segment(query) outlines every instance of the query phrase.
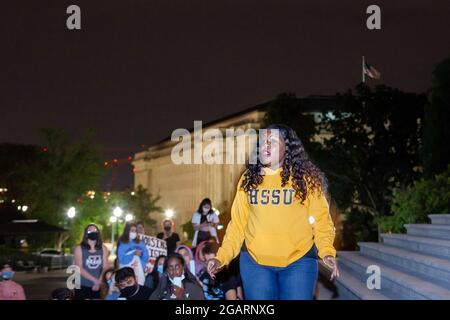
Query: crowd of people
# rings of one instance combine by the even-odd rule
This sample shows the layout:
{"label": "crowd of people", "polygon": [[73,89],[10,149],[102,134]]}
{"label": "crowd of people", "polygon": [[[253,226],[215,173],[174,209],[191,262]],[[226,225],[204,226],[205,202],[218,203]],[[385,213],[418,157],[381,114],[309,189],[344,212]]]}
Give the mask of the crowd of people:
{"label": "crowd of people", "polygon": [[108,251],[103,242],[97,225],[91,224],[86,227],[81,243],[75,248],[74,255],[75,264],[80,268],[81,278],[81,286],[73,291],[66,289],[56,289],[52,295],[52,299],[74,299],[78,300],[91,299],[118,300],[231,300],[244,299],[238,264],[231,264],[229,268],[223,270],[216,276],[211,276],[206,269],[207,261],[215,257],[219,248],[217,233],[218,216],[214,210],[210,199],[204,199],[192,218],[195,234],[192,246],[182,245],[178,234],[174,232],[174,222],[170,219],[163,220],[161,224],[162,230],[156,237],[166,241],[167,255],[160,255],[155,260],[151,272],[147,272],[146,267],[149,260],[148,250],[142,238],[145,232],[143,223],[127,222],[122,233],[117,242],[117,257],[113,268],[109,268],[108,259]]}
{"label": "crowd of people", "polygon": [[[167,255],[160,255],[154,261],[152,270],[148,273],[149,252],[142,238],[145,233],[144,223],[127,222],[116,244],[116,258],[111,269],[109,261],[109,252],[103,241],[99,227],[94,224],[87,225],[84,230],[82,240],[74,249],[74,262],[80,269],[80,286],[72,290],[68,288],[57,288],[51,294],[51,299],[60,300],[177,300],[232,300],[243,299],[243,292],[237,263],[231,264],[229,268],[223,270],[216,276],[211,276],[206,269],[207,261],[215,257],[219,247],[217,234],[218,216],[213,209],[211,200],[204,199],[192,218],[195,234],[192,246],[181,244],[181,240],[178,234],[174,232],[174,222],[170,219],[163,220],[161,224],[162,230],[156,237],[166,241]],[[0,299],[17,300],[25,300],[25,294],[22,286],[11,280],[14,273],[9,265],[5,265],[1,271],[0,294]]]}
{"label": "crowd of people", "polygon": [[[142,238],[145,232],[143,223],[127,223],[117,243],[117,258],[113,269],[109,269],[108,250],[103,243],[98,227],[93,224],[87,226],[80,244],[74,249],[75,263],[81,270],[81,287],[72,292],[67,289],[56,290],[51,297],[56,299],[159,300],[236,300],[240,299],[257,300],[313,300],[318,276],[318,257],[331,271],[330,281],[339,276],[334,245],[335,229],[330,213],[326,178],[320,169],[312,163],[295,131],[283,125],[270,125],[264,134],[258,147],[259,157],[256,164],[248,164],[236,187],[236,193],[231,210],[231,219],[220,247],[217,232],[219,219],[209,199],[203,199],[192,217],[192,222],[195,232],[191,247],[181,244],[179,235],[175,233],[173,221],[167,219],[162,222],[163,231],[156,236],[167,243],[167,254],[157,258],[151,272],[147,272],[148,252]],[[4,268],[0,290],[18,297],[25,296],[11,280],[10,269]]]}

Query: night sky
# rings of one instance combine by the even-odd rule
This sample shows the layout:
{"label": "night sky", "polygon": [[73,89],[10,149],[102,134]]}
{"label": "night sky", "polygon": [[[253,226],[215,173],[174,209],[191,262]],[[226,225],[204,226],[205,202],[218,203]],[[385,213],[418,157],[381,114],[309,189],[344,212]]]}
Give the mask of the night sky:
{"label": "night sky", "polygon": [[[291,91],[300,96],[312,94],[331,94],[353,87],[361,80],[361,55],[381,72],[382,80],[377,82],[409,91],[422,92],[429,88],[433,66],[450,55],[450,5],[448,0],[419,1],[293,0],[132,0],[86,1],[42,0],[24,1],[2,1],[0,20],[0,89],[0,142],[29,143],[43,143],[38,129],[44,127],[62,127],[77,136],[85,128],[94,128],[97,133],[97,141],[105,146],[105,159],[125,157],[138,151],[141,144],[150,145],[169,135],[177,127],[191,128],[194,120],[211,121],[271,99],[280,92]],[[382,11],[382,31],[371,31],[366,28],[366,7],[371,4],[378,4]],[[82,12],[82,30],[71,31],[66,28],[66,7],[71,4],[80,5]],[[121,184],[131,184],[132,176],[128,168],[121,175]]]}

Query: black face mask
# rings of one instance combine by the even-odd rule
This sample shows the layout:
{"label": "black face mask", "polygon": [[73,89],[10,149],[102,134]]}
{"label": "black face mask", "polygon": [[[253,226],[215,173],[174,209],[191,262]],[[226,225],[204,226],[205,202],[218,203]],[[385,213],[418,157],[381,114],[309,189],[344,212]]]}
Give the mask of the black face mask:
{"label": "black face mask", "polygon": [[171,227],[169,226],[165,226],[164,229],[166,232],[170,232],[171,231]]}
{"label": "black face mask", "polygon": [[121,294],[121,296],[125,297],[129,297],[134,295],[135,294],[137,290],[137,286],[135,285],[133,286],[129,286],[124,288],[120,290]]}
{"label": "black face mask", "polygon": [[87,234],[87,237],[88,239],[93,241],[98,240],[99,234],[98,232],[91,232]]}

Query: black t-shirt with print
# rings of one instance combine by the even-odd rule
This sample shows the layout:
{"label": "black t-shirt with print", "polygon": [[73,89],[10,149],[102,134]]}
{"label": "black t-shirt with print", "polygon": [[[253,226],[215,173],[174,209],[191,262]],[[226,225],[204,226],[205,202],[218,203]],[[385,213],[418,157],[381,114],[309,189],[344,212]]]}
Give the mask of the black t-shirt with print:
{"label": "black t-shirt with print", "polygon": [[216,274],[215,279],[212,279],[206,271],[201,274],[199,278],[200,282],[202,283],[204,294],[206,300],[225,300],[225,295],[228,291],[232,289],[236,289],[237,285],[237,280],[233,274],[227,269],[225,269]]}

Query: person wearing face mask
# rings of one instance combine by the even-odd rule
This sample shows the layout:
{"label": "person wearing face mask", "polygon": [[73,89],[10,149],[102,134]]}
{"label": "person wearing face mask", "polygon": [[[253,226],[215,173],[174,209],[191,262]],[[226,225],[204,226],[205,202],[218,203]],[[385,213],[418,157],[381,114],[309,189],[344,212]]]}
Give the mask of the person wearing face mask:
{"label": "person wearing face mask", "polygon": [[9,264],[5,264],[2,268],[0,272],[0,300],[26,300],[25,294],[22,286],[12,280],[14,275],[14,272]]}
{"label": "person wearing face mask", "polygon": [[137,223],[136,221],[136,226],[138,235],[145,235],[145,226],[143,221],[138,221]]}
{"label": "person wearing face mask", "polygon": [[127,266],[132,267],[135,273],[137,280],[140,285],[144,285],[145,281],[145,268],[149,260],[148,250],[144,242],[140,240],[137,233],[137,229],[136,224],[128,222],[125,226],[123,233],[120,237],[117,246],[117,254],[119,266],[121,268]]}
{"label": "person wearing face mask", "polygon": [[164,231],[157,234],[157,238],[161,239],[166,241],[167,247],[167,253],[168,255],[174,252],[176,248],[180,243],[180,238],[178,234],[174,232],[173,233],[174,224],[173,220],[169,219],[164,219],[161,224],[163,230]]}
{"label": "person wearing face mask", "polygon": [[116,300],[118,299],[120,295],[120,291],[117,287],[115,283],[115,270],[111,268],[107,270],[104,274],[102,283],[101,294],[101,298],[105,300]]}
{"label": "person wearing face mask", "polygon": [[156,258],[155,265],[151,273],[148,274],[144,285],[148,287],[152,290],[152,293],[158,285],[160,279],[164,272],[164,265],[166,257],[166,256],[161,255]]}
{"label": "person wearing face mask", "polygon": [[211,200],[205,197],[201,202],[197,210],[192,217],[192,223],[195,231],[193,240],[192,247],[196,247],[200,242],[207,241],[213,238],[219,243],[217,232],[217,227],[219,223],[219,218],[217,214],[213,209]]}
{"label": "person wearing face mask", "polygon": [[138,284],[136,277],[132,268],[128,267],[124,267],[115,272],[115,281],[120,291],[120,295],[118,299],[135,300],[148,300],[151,294],[150,288],[143,286]]}
{"label": "person wearing face mask", "polygon": [[204,300],[204,297],[202,288],[195,277],[185,266],[184,258],[179,253],[173,253],[167,257],[164,266],[164,273],[159,282],[158,285],[152,294],[149,300]]}
{"label": "person wearing face mask", "polygon": [[75,264],[80,268],[81,276],[81,285],[80,289],[75,289],[75,297],[77,300],[92,299],[100,299],[100,290],[102,274],[108,269],[108,250],[103,243],[99,229],[95,224],[89,224],[85,229],[81,243],[75,248],[74,255]]}

